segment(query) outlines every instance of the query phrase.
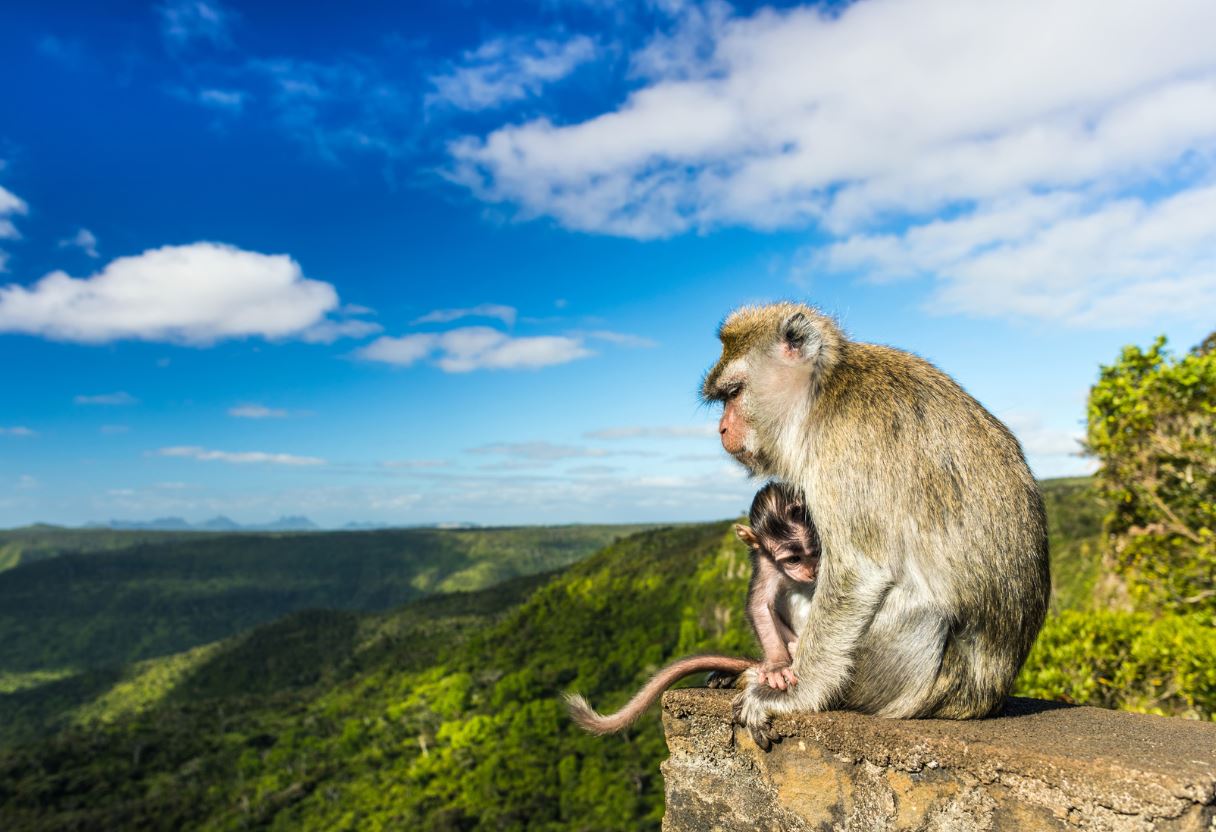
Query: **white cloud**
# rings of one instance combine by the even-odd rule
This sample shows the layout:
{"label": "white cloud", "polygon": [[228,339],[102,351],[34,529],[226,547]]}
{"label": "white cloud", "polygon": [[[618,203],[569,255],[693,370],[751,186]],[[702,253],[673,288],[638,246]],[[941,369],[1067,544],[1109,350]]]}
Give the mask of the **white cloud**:
{"label": "white cloud", "polygon": [[1079,184],[1107,175],[1144,173],[1216,138],[1216,57],[1208,35],[1216,25],[1216,7],[1204,0],[1174,0],[1149,6],[1133,1],[970,3],[961,9],[949,0],[864,0],[831,15],[814,8],[758,12],[750,18],[726,17],[707,22],[709,48],[697,50],[635,92],[617,110],[567,126],[540,119],[455,143],[456,175],[488,199],[518,203],[525,214],[548,214],[575,228],[647,238],[734,222],[768,229],[818,219],[837,229],[850,229],[888,210],[925,211],[956,200],[989,198],[1014,188]]}
{"label": "white cloud", "polygon": [[122,406],[138,404],[138,399],[126,392],[115,392],[116,393],[88,395],[78,395],[74,397],[74,404],[81,405]]}
{"label": "white cloud", "polygon": [[16,426],[6,427],[0,426],[0,436],[5,436],[26,438],[36,436],[36,432],[27,427],[21,426]]}
{"label": "white cloud", "polygon": [[397,337],[383,336],[357,351],[356,355],[362,359],[403,366],[410,366],[430,356],[436,349],[439,335],[426,333]]}
{"label": "white cloud", "polygon": [[[1175,201],[1208,206],[1207,188],[1216,178],[1216,6],[1206,0],[1088,0],[958,4],[949,0],[862,0],[840,7],[765,8],[742,17],[723,4],[681,6],[678,25],[630,56],[636,87],[617,106],[583,120],[560,122],[541,117],[453,141],[448,175],[486,201],[514,205],[521,220],[545,215],[572,229],[646,239],[733,225],[762,229],[817,228],[840,245],[827,255],[831,262],[877,262],[880,278],[911,271],[941,279],[936,306],[954,313],[1026,316],[1074,324],[1126,321],[1139,304],[1148,303],[1147,314],[1197,315],[1213,298],[1209,214],[1188,216],[1180,229],[1159,223],[1156,216],[1177,216]],[[1055,255],[1050,278],[1024,270]],[[1096,239],[1119,241],[1113,252]]]}
{"label": "white cloud", "polygon": [[[718,437],[718,427],[712,423],[702,425],[672,426],[635,426],[608,428],[583,433],[584,438],[606,440],[639,439],[701,439]],[[720,454],[713,457],[720,459]]]}
{"label": "white cloud", "polygon": [[75,279],[61,271],[51,273],[29,288],[16,285],[0,287],[0,332],[22,333],[78,343],[104,343],[126,339],[169,342],[201,346],[223,339],[248,337],[316,339],[319,331],[328,338],[351,334],[348,323],[329,321],[327,314],[338,307],[338,295],[331,284],[305,278],[298,263],[286,255],[267,255],[217,243],[201,242],[190,245],[165,247],[111,261],[102,271],[87,278]]}
{"label": "white cloud", "polygon": [[290,414],[286,409],[272,408],[259,404],[245,404],[232,407],[228,411],[229,415],[236,418],[255,419],[287,418]]}
{"label": "white cloud", "polygon": [[205,41],[216,47],[225,47],[231,44],[230,28],[235,15],[215,0],[170,0],[155,8],[161,20],[161,32],[171,47],[185,47],[195,41]]}
{"label": "white cloud", "polygon": [[1131,197],[1100,202],[1065,194],[1021,196],[986,206],[964,217],[921,224],[897,234],[856,235],[811,256],[811,262],[824,271],[866,274],[881,279],[929,275],[937,278],[937,290],[929,305],[938,312],[1044,319],[1075,326],[1120,326],[1167,316],[1207,321],[1216,305],[1216,185],[1200,185],[1154,201]]}
{"label": "white cloud", "polygon": [[58,248],[78,248],[89,257],[96,258],[100,256],[97,249],[97,245],[98,241],[95,235],[87,229],[81,227],[74,236],[63,240],[58,241]]}
{"label": "white cloud", "polygon": [[160,456],[188,458],[204,461],[219,461],[235,464],[270,464],[292,466],[312,466],[326,464],[322,458],[256,451],[234,452],[208,449],[197,446],[173,446],[159,449],[156,453]]}
{"label": "white cloud", "polygon": [[447,460],[435,459],[411,459],[407,460],[400,460],[386,461],[381,463],[383,467],[391,469],[420,470],[425,470],[448,467],[451,463]]}
{"label": "white cloud", "polygon": [[563,41],[520,37],[491,39],[475,49],[467,52],[446,72],[429,78],[436,90],[426,98],[429,105],[440,104],[471,111],[491,109],[538,94],[546,85],[566,77],[580,65],[596,58],[596,44],[586,36],[578,35]]}
{"label": "white cloud", "polygon": [[356,352],[357,357],[405,367],[432,357],[437,366],[449,373],[467,372],[479,369],[532,369],[566,363],[592,355],[580,339],[564,336],[513,337],[489,327],[464,327],[441,333],[420,333],[398,337],[381,337]]}
{"label": "white cloud", "polygon": [[481,304],[474,307],[464,308],[434,310],[414,320],[413,324],[434,323],[446,323],[467,317],[477,317],[492,318],[500,320],[509,327],[514,325],[517,318],[517,311],[514,307],[497,304]]}

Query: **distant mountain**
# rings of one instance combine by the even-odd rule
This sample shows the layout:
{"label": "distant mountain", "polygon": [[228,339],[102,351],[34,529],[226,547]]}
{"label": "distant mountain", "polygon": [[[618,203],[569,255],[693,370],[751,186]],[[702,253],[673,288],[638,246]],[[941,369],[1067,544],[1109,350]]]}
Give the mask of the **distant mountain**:
{"label": "distant mountain", "polygon": [[243,527],[247,530],[272,531],[310,531],[319,530],[318,526],[305,516],[283,516],[274,522],[256,526],[249,526]]}
{"label": "distant mountain", "polygon": [[284,532],[289,531],[316,531],[321,528],[305,516],[283,516],[272,522],[248,524],[240,524],[225,516],[221,515],[194,525],[179,517],[158,518],[150,521],[137,521],[112,519],[105,523],[95,522],[86,524],[85,528],[107,528],[113,530],[201,531],[219,532],[266,531]]}
{"label": "distant mountain", "polygon": [[241,530],[242,526],[226,516],[220,515],[195,526],[196,529],[211,531],[234,531]]}
{"label": "distant mountain", "polygon": [[176,531],[188,531],[195,528],[181,517],[165,517],[147,521],[112,520],[104,524],[88,524],[92,526],[98,525],[116,530],[153,530]]}

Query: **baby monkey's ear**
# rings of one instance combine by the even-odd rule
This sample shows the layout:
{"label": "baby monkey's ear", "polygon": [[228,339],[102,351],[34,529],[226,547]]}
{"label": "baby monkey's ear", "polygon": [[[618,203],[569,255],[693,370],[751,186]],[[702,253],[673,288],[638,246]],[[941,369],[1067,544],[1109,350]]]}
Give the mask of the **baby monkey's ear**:
{"label": "baby monkey's ear", "polygon": [[755,549],[760,548],[760,543],[758,538],[754,532],[750,527],[740,524],[734,524],[734,530],[737,538],[744,543],[750,548]]}

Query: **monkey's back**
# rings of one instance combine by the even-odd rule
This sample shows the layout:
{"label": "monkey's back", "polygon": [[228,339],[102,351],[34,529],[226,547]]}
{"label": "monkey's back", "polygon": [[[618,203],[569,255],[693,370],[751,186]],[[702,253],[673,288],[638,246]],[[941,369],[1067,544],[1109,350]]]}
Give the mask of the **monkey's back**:
{"label": "monkey's back", "polygon": [[813,474],[803,485],[827,554],[840,545],[890,571],[895,583],[938,609],[948,628],[936,689],[924,715],[977,716],[996,708],[1011,685],[1043,622],[1050,592],[1046,522],[1041,496],[1014,435],[946,374],[918,356],[889,347],[847,342],[840,360],[821,387],[808,421],[808,455]]}

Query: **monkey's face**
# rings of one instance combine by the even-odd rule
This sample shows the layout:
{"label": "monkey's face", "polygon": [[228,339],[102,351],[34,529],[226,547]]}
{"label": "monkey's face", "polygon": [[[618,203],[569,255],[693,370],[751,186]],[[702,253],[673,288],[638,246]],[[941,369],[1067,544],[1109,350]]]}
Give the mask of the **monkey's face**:
{"label": "monkey's face", "polygon": [[796,583],[805,584],[813,583],[817,578],[819,562],[819,553],[800,544],[784,541],[767,549],[777,566],[788,579]]}
{"label": "monkey's face", "polygon": [[804,350],[815,325],[810,316],[818,315],[808,308],[792,304],[778,304],[766,307],[741,309],[730,315],[719,330],[723,354],[706,375],[702,387],[702,396],[707,402],[722,403],[723,409],[718,428],[722,447],[754,475],[780,474],[771,461],[781,457],[776,437],[783,433],[785,424],[805,409],[811,368]]}

